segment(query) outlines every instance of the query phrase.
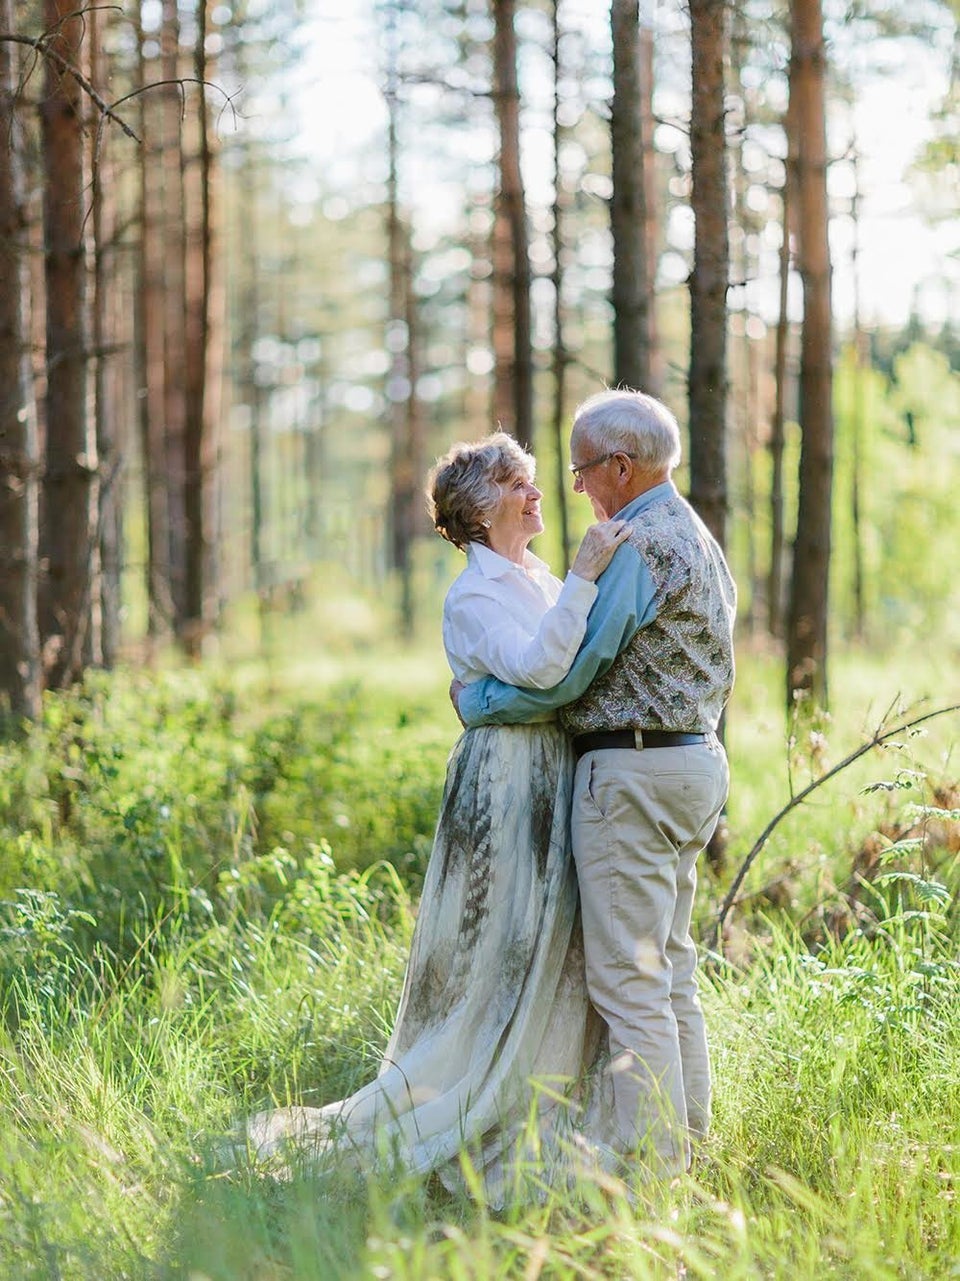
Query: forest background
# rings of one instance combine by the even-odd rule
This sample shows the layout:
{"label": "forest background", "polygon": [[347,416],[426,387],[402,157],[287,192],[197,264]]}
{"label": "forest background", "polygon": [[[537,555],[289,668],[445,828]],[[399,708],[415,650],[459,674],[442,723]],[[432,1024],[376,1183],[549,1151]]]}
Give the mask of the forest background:
{"label": "forest background", "polygon": [[[349,6],[150,2],[86,8],[0,0],[0,684],[6,721],[0,756],[4,1136],[0,1244],[6,1275],[449,1276],[945,1276],[960,1254],[955,1211],[960,1125],[956,885],[957,507],[960,395],[957,6],[943,3],[638,3],[390,0]],[[590,515],[571,495],[566,440],[572,407],[602,384],[652,389],[678,413],[686,445],[679,483],[725,546],[740,588],[739,684],[726,729],[736,778],[727,830],[706,864],[697,927],[710,960],[705,993],[718,1062],[718,1137],[696,1179],[671,1192],[599,1187],[500,1219],[427,1186],[276,1186],[253,1171],[226,1181],[213,1168],[214,1135],[266,1098],[336,1098],[370,1075],[385,1042],[454,726],[446,698],[438,612],[458,556],[429,530],[420,490],[434,455],[499,423],[537,451],[548,529],[537,550],[560,571]]]}

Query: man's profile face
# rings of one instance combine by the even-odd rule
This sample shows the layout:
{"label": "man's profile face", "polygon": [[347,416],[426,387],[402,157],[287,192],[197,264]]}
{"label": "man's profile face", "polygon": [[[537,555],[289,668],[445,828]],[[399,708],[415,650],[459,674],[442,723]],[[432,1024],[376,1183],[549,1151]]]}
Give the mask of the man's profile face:
{"label": "man's profile face", "polygon": [[618,473],[616,457],[605,457],[604,452],[584,435],[575,429],[571,437],[571,467],[583,469],[574,478],[574,492],[586,494],[591,503],[595,517],[600,521],[609,519],[622,505],[615,483]]}

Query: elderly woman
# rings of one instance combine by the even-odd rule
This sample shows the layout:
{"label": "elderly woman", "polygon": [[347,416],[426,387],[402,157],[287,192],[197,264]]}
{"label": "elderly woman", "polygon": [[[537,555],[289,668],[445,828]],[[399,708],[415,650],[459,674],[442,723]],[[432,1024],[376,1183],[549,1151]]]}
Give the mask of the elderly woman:
{"label": "elderly woman", "polygon": [[[349,1150],[365,1163],[381,1151],[415,1171],[435,1170],[451,1188],[461,1179],[457,1153],[466,1144],[494,1202],[502,1202],[520,1138],[534,1116],[541,1151],[572,1119],[563,1099],[563,1082],[579,1082],[596,1051],[599,1028],[587,1000],[568,827],[572,757],[567,737],[551,717],[542,723],[467,729],[450,755],[443,798],[397,1019],[377,1078],[349,1098],[318,1109],[297,1108],[264,1114],[251,1125],[249,1139],[262,1156],[290,1139],[342,1157]],[[583,637],[598,578],[629,531],[622,521],[606,521],[588,530],[565,582],[557,580],[527,546],[543,528],[534,459],[504,432],[474,443],[455,445],[430,472],[429,503],[438,532],[465,553],[468,563],[447,594],[443,615],[443,641],[452,672],[462,682],[490,674],[512,683],[547,689],[565,676]]]}
{"label": "elderly woman", "polygon": [[623,522],[607,522],[589,529],[563,585],[527,547],[544,528],[540,508],[542,494],[534,483],[535,460],[502,431],[472,445],[457,444],[437,464],[430,475],[430,505],[438,533],[467,554],[467,565],[446,596],[443,615],[443,641],[454,676],[465,683],[490,673],[509,683],[534,688],[549,688],[566,675],[582,640],[589,610],[596,596],[595,582],[628,532]]}

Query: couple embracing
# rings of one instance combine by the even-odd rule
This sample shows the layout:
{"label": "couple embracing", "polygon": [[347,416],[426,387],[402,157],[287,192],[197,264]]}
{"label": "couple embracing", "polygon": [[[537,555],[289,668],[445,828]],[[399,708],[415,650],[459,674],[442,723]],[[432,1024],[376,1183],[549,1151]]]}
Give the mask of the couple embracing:
{"label": "couple embracing", "polygon": [[570,448],[575,491],[588,495],[596,518],[562,584],[527,547],[543,527],[533,458],[503,432],[452,448],[431,472],[429,496],[437,531],[466,553],[467,563],[444,601],[443,640],[454,678],[450,694],[466,729],[452,752],[397,1019],[377,1078],[349,1098],[320,1108],[291,1107],[261,1114],[248,1125],[248,1142],[259,1157],[287,1149],[367,1163],[385,1157],[458,1186],[460,1151],[467,1150],[494,1202],[531,1162],[539,1173],[589,1166],[626,1176],[668,1176],[685,1171],[710,1119],[710,1069],[690,928],[698,855],[711,837],[728,792],[728,764],[715,730],[732,685],[735,587],[717,543],[670,480],[681,454],[677,421],[662,402],[622,389],[592,396],[575,413]]}

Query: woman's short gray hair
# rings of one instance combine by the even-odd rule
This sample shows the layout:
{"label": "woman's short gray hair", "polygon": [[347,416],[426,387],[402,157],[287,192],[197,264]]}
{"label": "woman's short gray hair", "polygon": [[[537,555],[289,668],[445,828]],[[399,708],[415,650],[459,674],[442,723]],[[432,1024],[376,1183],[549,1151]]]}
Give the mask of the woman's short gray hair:
{"label": "woman's short gray hair", "polygon": [[470,541],[488,543],[487,531],[482,522],[497,508],[501,499],[500,484],[520,476],[532,482],[535,472],[535,459],[505,432],[496,432],[477,442],[455,444],[439,459],[428,475],[427,486],[428,509],[437,531],[462,551]]}
{"label": "woman's short gray hair", "polygon": [[573,432],[586,437],[599,454],[627,453],[636,458],[642,470],[654,473],[670,471],[679,464],[681,457],[680,433],[676,419],[666,405],[650,395],[626,389],[602,391],[587,399],[574,411]]}

